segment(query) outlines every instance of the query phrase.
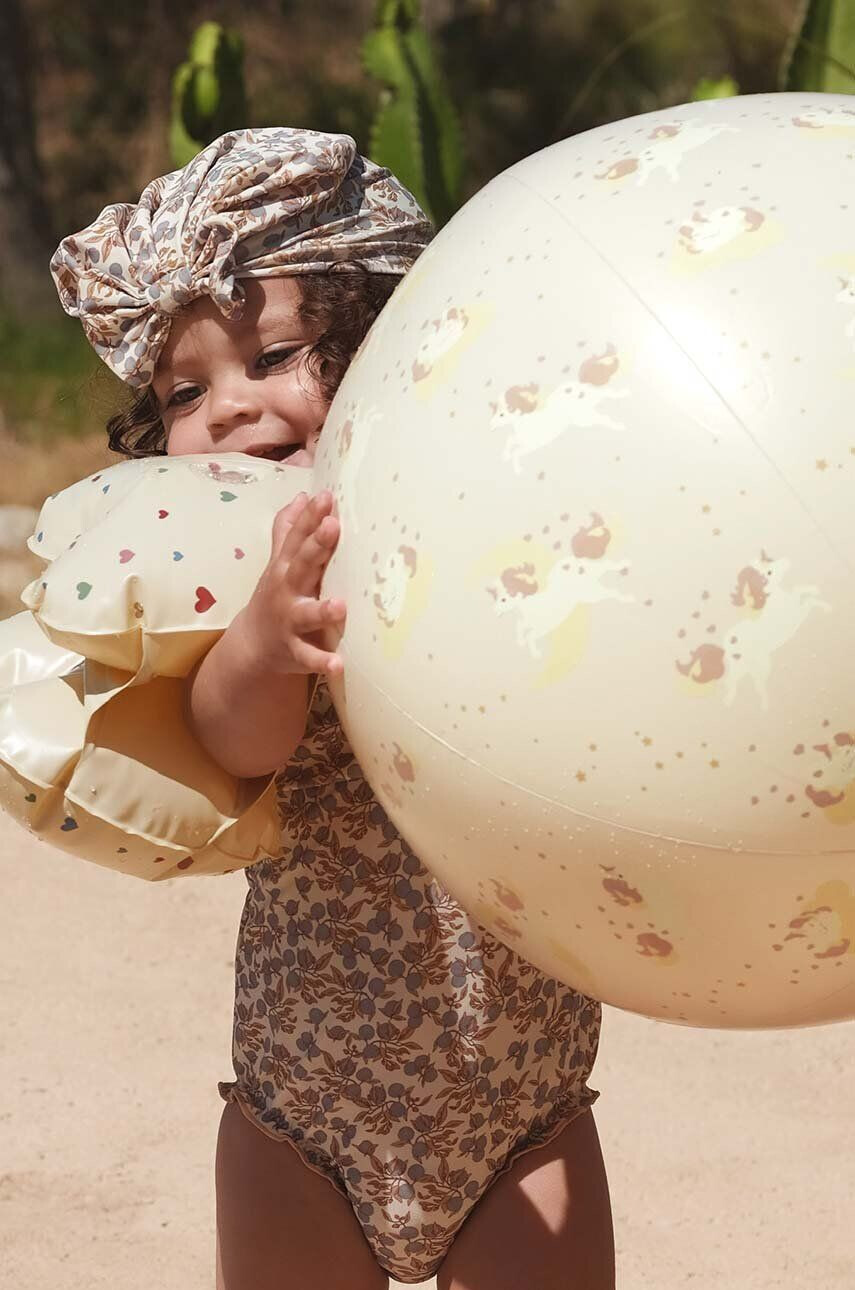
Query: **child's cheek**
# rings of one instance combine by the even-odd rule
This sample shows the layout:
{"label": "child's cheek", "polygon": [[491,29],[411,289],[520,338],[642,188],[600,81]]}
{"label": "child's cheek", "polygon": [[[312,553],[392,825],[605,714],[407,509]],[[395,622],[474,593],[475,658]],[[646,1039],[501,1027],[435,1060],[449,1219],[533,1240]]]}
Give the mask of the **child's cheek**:
{"label": "child's cheek", "polygon": [[167,432],[167,455],[177,456],[214,451],[214,445],[210,442],[210,437],[201,427],[193,426],[189,417],[174,418],[171,423],[164,417],[164,422]]}

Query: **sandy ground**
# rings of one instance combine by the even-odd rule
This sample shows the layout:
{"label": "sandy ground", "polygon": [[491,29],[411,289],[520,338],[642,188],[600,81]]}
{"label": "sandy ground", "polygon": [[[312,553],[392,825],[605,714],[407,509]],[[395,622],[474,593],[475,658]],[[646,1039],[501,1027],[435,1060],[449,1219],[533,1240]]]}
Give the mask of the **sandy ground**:
{"label": "sandy ground", "polygon": [[[245,883],[242,875],[150,885],[65,857],[0,817],[0,1082],[0,1282],[19,1290],[213,1290],[214,1210],[213,1155],[220,1108],[215,1081],[230,1076],[231,959]],[[736,1033],[685,1030],[607,1010],[594,1084],[602,1091],[597,1116],[612,1187],[620,1290],[722,1290],[851,1290],[855,1281],[855,1024],[792,1032]]]}

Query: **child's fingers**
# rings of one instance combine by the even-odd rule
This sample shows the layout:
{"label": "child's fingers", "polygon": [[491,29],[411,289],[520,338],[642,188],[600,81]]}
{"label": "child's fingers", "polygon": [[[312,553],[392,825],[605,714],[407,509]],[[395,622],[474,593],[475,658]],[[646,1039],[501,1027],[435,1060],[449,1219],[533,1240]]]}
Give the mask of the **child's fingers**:
{"label": "child's fingers", "polygon": [[[303,494],[288,506],[278,513],[274,525],[279,520],[281,527],[282,540],[278,548],[274,548],[275,554],[287,560],[292,559],[302,542],[322,523],[324,518],[332,512],[333,506],[332,494],[326,491],[314,497]],[[296,508],[294,503],[299,503],[301,498],[306,499]]]}
{"label": "child's fingers", "polygon": [[331,676],[341,675],[343,671],[343,661],[340,655],[326,651],[303,640],[299,640],[295,643],[292,653],[293,658],[300,668],[308,673],[315,673]]}
{"label": "child's fingers", "polygon": [[300,542],[333,510],[334,502],[332,495],[327,489],[313,497],[304,492],[300,493],[286,506],[276,513],[273,524],[272,556],[276,558],[283,557],[287,560],[299,546]]}
{"label": "child's fingers", "polygon": [[276,559],[281,555],[284,545],[288,536],[301,516],[305,517],[309,509],[311,500],[306,493],[299,493],[289,504],[278,511],[274,518],[272,529],[271,557]]}
{"label": "child's fingers", "polygon": [[291,612],[291,626],[295,634],[302,636],[313,634],[328,626],[335,625],[341,628],[346,617],[346,606],[343,600],[334,599],[319,601],[311,597],[307,597],[296,602]]}
{"label": "child's fingers", "polygon": [[[296,594],[308,596],[316,594],[323,571],[330,558],[338,540],[340,528],[338,520],[333,516],[328,515],[323,517],[317,528],[307,534],[288,560],[287,583]],[[283,548],[283,557],[290,542],[290,536]]]}

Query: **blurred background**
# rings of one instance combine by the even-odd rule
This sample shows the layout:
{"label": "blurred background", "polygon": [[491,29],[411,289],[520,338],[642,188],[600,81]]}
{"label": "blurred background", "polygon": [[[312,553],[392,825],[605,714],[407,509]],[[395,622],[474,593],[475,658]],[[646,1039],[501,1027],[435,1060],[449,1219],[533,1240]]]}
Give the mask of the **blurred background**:
{"label": "blurred background", "polygon": [[18,610],[18,591],[39,569],[22,545],[45,495],[116,459],[105,448],[104,422],[123,400],[124,389],[92,353],[77,322],[61,312],[47,265],[58,239],[88,224],[109,201],[135,201],[148,180],[186,162],[205,143],[231,127],[287,124],[353,134],[361,151],[394,169],[441,225],[491,177],[532,152],[600,124],[696,98],[787,89],[855,90],[855,27],[850,0],[553,0],[257,0],[249,7],[236,0],[153,0],[132,7],[109,0],[2,0],[0,15],[0,617]]}

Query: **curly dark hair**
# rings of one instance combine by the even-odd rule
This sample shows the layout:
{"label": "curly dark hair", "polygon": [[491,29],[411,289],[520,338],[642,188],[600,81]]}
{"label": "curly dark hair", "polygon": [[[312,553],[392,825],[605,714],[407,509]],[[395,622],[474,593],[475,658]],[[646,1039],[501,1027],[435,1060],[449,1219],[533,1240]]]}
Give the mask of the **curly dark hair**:
{"label": "curly dark hair", "polygon": [[[372,324],[400,281],[401,275],[376,273],[360,268],[346,272],[310,273],[295,275],[301,291],[300,320],[316,330],[317,338],[307,358],[308,369],[326,399],[331,401],[353,357]],[[166,433],[154,391],[149,387],[132,395],[126,407],[109,418],[106,426],[111,450],[126,457],[138,458],[166,454]]]}

